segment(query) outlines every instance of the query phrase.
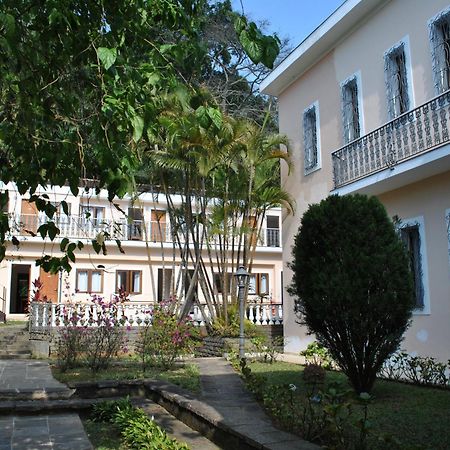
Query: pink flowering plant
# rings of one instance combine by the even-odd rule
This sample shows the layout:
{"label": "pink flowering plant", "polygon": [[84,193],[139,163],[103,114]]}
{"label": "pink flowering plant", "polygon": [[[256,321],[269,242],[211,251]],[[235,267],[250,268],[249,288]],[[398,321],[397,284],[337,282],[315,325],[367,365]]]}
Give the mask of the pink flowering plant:
{"label": "pink flowering plant", "polygon": [[[71,308],[64,306],[61,321],[64,326],[60,328],[57,346],[58,364],[62,370],[77,366],[83,362],[95,373],[108,367],[115,356],[126,351],[126,334],[127,329],[124,325],[126,320],[123,316],[119,317],[117,307],[120,302],[120,298],[115,298],[109,301],[98,295],[91,295],[91,313],[87,322],[81,314],[81,305],[75,305]],[[93,314],[94,308],[97,313]]]}
{"label": "pink flowering plant", "polygon": [[197,332],[190,318],[179,319],[173,312],[175,300],[171,299],[155,305],[152,309],[152,322],[146,325],[141,332],[138,347],[144,373],[148,366],[153,366],[160,367],[165,370],[173,368],[176,360],[181,357],[192,353],[196,345]]}

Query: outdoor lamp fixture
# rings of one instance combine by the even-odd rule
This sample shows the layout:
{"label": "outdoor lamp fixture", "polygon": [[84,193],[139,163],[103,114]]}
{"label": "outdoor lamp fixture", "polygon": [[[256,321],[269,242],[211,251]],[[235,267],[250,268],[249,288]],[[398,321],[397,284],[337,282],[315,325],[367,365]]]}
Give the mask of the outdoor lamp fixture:
{"label": "outdoor lamp fixture", "polygon": [[239,316],[240,318],[239,323],[240,327],[239,340],[239,358],[241,359],[245,357],[245,352],[244,345],[245,341],[244,332],[244,294],[247,283],[248,282],[249,274],[245,269],[244,266],[240,266],[235,275],[237,279],[238,287],[239,309]]}

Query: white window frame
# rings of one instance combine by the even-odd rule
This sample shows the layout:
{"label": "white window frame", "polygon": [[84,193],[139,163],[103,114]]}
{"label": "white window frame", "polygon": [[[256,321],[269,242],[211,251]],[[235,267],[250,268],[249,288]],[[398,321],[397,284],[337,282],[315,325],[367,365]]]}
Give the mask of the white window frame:
{"label": "white window frame", "polygon": [[[119,273],[126,273],[125,278],[126,276],[126,284],[128,289],[125,289],[125,292],[130,295],[137,295],[142,294],[143,288],[143,273],[142,269],[117,269],[115,272],[115,293],[118,294],[121,287],[119,284]],[[139,291],[134,291],[133,280],[133,273],[139,273]]]}
{"label": "white window frame", "polygon": [[406,219],[402,219],[398,229],[415,226],[416,226],[417,224],[420,238],[420,254],[422,275],[423,295],[423,308],[416,308],[412,311],[414,315],[427,315],[431,314],[429,291],[428,263],[427,254],[426,242],[425,237],[425,227],[424,220],[423,216],[419,216]]}
{"label": "white window frame", "polygon": [[355,80],[357,89],[358,115],[359,124],[360,132],[360,137],[364,136],[365,132],[364,116],[363,111],[363,100],[362,91],[361,72],[357,71],[348,77],[340,83],[341,107],[341,118],[342,130],[343,144],[345,145],[351,142],[346,142],[345,135],[344,110],[344,100],[343,95],[345,86],[352,81]]}
{"label": "white window frame", "polygon": [[395,52],[399,47],[403,46],[405,63],[406,77],[407,87],[408,103],[408,107],[406,111],[402,113],[403,114],[415,108],[415,102],[413,86],[413,79],[409,36],[408,34],[384,52],[383,57],[384,65],[385,69],[384,70],[386,90],[386,96],[387,106],[388,120],[393,120],[401,114],[395,115],[391,109],[389,95],[389,82],[386,68],[387,60],[393,52]]}
{"label": "white window frame", "polygon": [[[445,20],[446,15],[450,23],[450,6],[437,14],[428,21],[429,39],[432,62],[433,82],[436,95],[439,95],[446,91],[441,89],[441,85],[439,79],[437,67],[437,54],[436,56],[434,41],[436,37],[435,34],[435,28],[438,22]],[[450,82],[449,87],[450,89]]]}
{"label": "white window frame", "polygon": [[[92,293],[96,294],[103,293],[104,289],[104,280],[103,271],[99,269],[93,269],[77,268],[75,272],[75,281],[76,293]],[[99,291],[92,290],[92,277],[93,273],[100,273],[100,282],[101,286]],[[87,290],[80,290],[79,285],[79,274],[82,272],[87,274]]]}
{"label": "white window frame", "polygon": [[[303,136],[303,148],[304,174],[308,175],[320,169],[322,164],[321,157],[321,150],[320,127],[320,122],[319,103],[320,102],[316,101],[308,106],[303,112],[302,118]],[[317,160],[315,165],[309,168],[306,167],[306,144],[305,121],[306,115],[314,109],[315,115],[315,120],[317,152]]]}

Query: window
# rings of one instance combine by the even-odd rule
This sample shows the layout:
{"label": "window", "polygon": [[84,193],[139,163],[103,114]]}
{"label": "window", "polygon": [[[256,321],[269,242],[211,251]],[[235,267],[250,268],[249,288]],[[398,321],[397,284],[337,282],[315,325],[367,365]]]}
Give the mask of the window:
{"label": "window", "polygon": [[58,216],[62,216],[67,217],[71,215],[71,203],[66,202],[67,210],[67,216],[66,214],[63,207],[62,206],[62,202],[60,202],[55,205],[57,210],[56,212]]}
{"label": "window", "polygon": [[100,225],[104,221],[105,215],[105,208],[96,206],[84,205],[80,205],[80,212],[81,220],[85,223],[91,223],[95,226]]}
{"label": "window", "polygon": [[306,174],[313,171],[319,167],[319,150],[318,127],[318,107],[316,103],[305,110],[303,117],[304,139],[304,154],[305,172]]}
{"label": "window", "polygon": [[101,270],[81,269],[77,269],[76,274],[76,291],[80,293],[99,293],[103,292],[103,273]]}
{"label": "window", "polygon": [[151,238],[153,242],[166,242],[166,212],[159,210],[151,210]]}
{"label": "window", "polygon": [[422,263],[421,244],[421,240],[419,224],[411,224],[403,227],[400,231],[402,239],[406,247],[409,257],[410,268],[412,272],[413,278],[414,290],[415,308],[419,309],[423,309],[424,305],[424,293],[423,278]]}
{"label": "window", "polygon": [[279,220],[279,216],[274,216],[268,215],[266,219],[267,227],[266,231],[267,235],[267,241],[266,245],[269,247],[280,247],[280,239]]}
{"label": "window", "polygon": [[358,85],[356,76],[355,76],[343,83],[341,90],[342,104],[343,137],[344,145],[360,137],[361,130],[360,129],[360,116],[358,100]]}
{"label": "window", "polygon": [[[269,275],[266,273],[259,273],[255,274],[250,274],[248,282],[248,295],[259,295],[261,296],[269,294]],[[222,285],[222,281],[219,273],[214,273],[214,280],[215,284],[218,293],[223,293]],[[232,273],[227,273],[228,294],[230,292],[230,288],[233,280],[234,274]],[[237,284],[236,287],[237,290]]]}
{"label": "window", "polygon": [[249,289],[248,293],[261,296],[269,295],[269,275],[266,273],[258,273],[256,274],[251,274],[249,280]]}
{"label": "window", "polygon": [[450,88],[450,10],[447,10],[436,17],[430,24],[430,39],[432,56],[433,72],[436,94],[441,94]]}
{"label": "window", "polygon": [[402,114],[410,109],[410,103],[406,61],[405,44],[406,43],[403,42],[388,51],[385,55],[385,67],[386,87],[388,106],[388,110],[389,118],[392,119]]}
{"label": "window", "polygon": [[140,294],[142,291],[142,271],[126,270],[122,270],[120,271],[116,271],[116,293],[121,289],[127,293],[132,294]]}
{"label": "window", "polygon": [[134,208],[130,207],[128,210],[128,221],[129,223],[128,228],[129,232],[127,237],[132,240],[141,240],[143,236],[143,227],[144,223],[143,218],[143,211],[139,208]]}

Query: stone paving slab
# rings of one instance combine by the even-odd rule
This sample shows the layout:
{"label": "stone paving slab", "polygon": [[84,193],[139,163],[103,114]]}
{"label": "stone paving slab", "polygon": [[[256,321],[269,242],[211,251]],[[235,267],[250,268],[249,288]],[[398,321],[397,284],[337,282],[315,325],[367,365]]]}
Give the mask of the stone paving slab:
{"label": "stone paving slab", "polygon": [[43,361],[17,360],[0,360],[0,399],[27,399],[68,398],[73,394],[73,390],[53,378],[49,364]]}
{"label": "stone paving slab", "polygon": [[31,416],[14,416],[12,415],[0,417],[0,450],[42,450],[46,449],[53,450],[92,450],[92,446],[85,432],[78,414],[74,413],[68,413],[64,414]]}

